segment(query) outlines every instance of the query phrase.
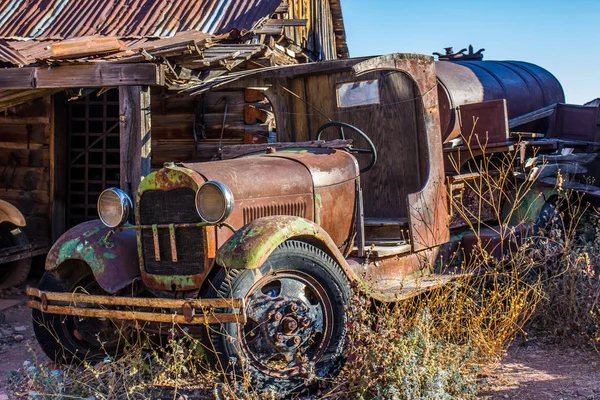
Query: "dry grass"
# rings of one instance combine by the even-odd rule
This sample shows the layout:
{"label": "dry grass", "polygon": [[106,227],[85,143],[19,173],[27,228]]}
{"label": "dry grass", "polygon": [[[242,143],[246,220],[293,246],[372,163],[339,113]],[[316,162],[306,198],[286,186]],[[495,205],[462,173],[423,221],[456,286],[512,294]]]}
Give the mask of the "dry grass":
{"label": "dry grass", "polygon": [[[441,266],[422,266],[431,269],[456,268],[474,273],[457,279],[450,284],[394,305],[375,303],[357,290],[349,308],[347,363],[339,377],[318,383],[317,397],[335,399],[440,399],[473,398],[479,390],[477,377],[480,371],[503,356],[507,347],[530,319],[528,332],[558,341],[577,339],[598,344],[600,248],[600,216],[587,210],[576,197],[559,187],[561,213],[552,217],[550,225],[523,241],[513,221],[522,221],[522,228],[534,232],[534,221],[526,217],[535,187],[532,181],[515,179],[516,151],[498,156],[474,155],[474,161],[463,165],[457,159],[455,165],[459,173],[477,172],[480,176],[465,183],[465,191],[472,192],[470,208],[459,202],[452,203],[453,212],[464,220],[471,231],[477,233],[486,228],[496,229],[507,239],[503,258],[498,261],[480,241],[471,258],[457,251]],[[125,356],[118,359],[109,358],[98,364],[83,363],[57,371],[31,364],[26,365],[27,385],[48,398],[94,398],[99,399],[186,398],[259,399],[279,398],[281,394],[271,389],[253,387],[249,375],[231,376],[208,368],[202,343],[188,335],[184,329],[175,328],[166,346],[161,349],[150,346],[140,333],[138,341],[129,347]],[[220,366],[222,372],[230,366]]]}

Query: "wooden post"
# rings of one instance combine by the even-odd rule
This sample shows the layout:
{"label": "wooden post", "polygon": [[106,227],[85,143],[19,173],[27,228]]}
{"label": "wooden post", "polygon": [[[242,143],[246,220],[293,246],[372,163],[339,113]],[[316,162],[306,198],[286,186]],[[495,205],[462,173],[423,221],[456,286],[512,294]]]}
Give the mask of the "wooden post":
{"label": "wooden post", "polygon": [[148,86],[120,86],[119,91],[120,123],[120,165],[121,169],[120,182],[121,189],[130,195],[135,204],[137,191],[142,178],[149,174],[151,169],[151,119],[150,90]]}
{"label": "wooden post", "polygon": [[67,111],[67,96],[62,93],[58,93],[52,96],[51,104],[50,137],[50,172],[51,178],[50,182],[51,188],[50,193],[51,209],[50,207],[52,228],[51,231],[51,244],[55,242],[66,230],[67,184],[67,158],[68,160],[67,125],[68,118]]}

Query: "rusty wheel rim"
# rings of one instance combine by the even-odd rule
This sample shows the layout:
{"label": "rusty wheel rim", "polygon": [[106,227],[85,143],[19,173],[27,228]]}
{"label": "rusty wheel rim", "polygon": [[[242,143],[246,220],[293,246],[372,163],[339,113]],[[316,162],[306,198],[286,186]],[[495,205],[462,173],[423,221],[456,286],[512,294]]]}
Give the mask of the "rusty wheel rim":
{"label": "rusty wheel rim", "polygon": [[306,375],[309,370],[309,365],[319,361],[329,345],[332,334],[333,308],[327,292],[317,280],[310,276],[298,271],[289,270],[277,272],[263,277],[253,285],[246,297],[248,323],[238,328],[238,338],[244,352],[253,366],[270,376],[287,378]]}

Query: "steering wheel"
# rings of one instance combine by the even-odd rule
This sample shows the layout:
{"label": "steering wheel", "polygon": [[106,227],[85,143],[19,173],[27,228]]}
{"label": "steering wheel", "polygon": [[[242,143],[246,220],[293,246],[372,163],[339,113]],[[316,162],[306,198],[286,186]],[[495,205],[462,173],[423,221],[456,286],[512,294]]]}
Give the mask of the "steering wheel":
{"label": "steering wheel", "polygon": [[368,149],[361,149],[353,148],[351,144],[348,150],[350,153],[361,154],[371,154],[371,159],[368,165],[360,169],[360,173],[364,173],[368,171],[373,168],[377,161],[377,151],[373,143],[369,137],[361,130],[354,126],[350,124],[342,122],[330,122],[323,125],[318,129],[317,136],[317,140],[321,140],[322,132],[331,127],[339,127],[340,139],[346,140],[343,129],[346,128],[353,131],[363,138],[367,143],[369,147]]}

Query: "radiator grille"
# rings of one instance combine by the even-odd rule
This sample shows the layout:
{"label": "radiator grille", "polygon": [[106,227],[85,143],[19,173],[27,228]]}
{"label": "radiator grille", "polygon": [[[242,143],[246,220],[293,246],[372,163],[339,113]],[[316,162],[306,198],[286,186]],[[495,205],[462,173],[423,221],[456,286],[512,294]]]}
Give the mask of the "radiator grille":
{"label": "radiator grille", "polygon": [[[141,231],[144,266],[146,273],[154,275],[194,275],[203,273],[204,267],[204,251],[203,228],[176,228],[175,233],[178,262],[172,261],[169,229],[158,229],[160,255],[161,261],[156,261],[153,235],[151,229],[145,229]],[[195,192],[189,188],[181,188],[168,191],[153,190],[144,192],[140,200],[140,217],[142,225],[181,223],[195,223],[202,222],[195,209]]]}
{"label": "radiator grille", "polygon": [[244,224],[247,224],[256,219],[269,216],[280,215],[304,217],[306,210],[306,202],[285,202],[287,203],[272,204],[244,207],[243,212],[244,220]]}

